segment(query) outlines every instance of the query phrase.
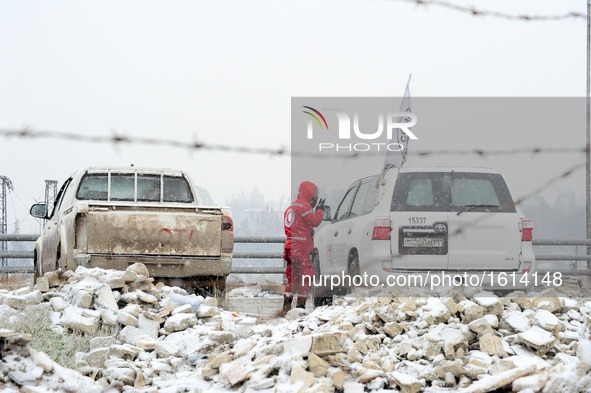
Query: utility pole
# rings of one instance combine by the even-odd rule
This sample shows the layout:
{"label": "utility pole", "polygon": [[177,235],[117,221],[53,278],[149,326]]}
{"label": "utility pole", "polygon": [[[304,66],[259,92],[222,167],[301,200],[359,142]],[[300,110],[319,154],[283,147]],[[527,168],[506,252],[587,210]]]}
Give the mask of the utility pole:
{"label": "utility pole", "polygon": [[[9,191],[13,190],[13,186],[11,181],[8,177],[0,175],[0,234],[7,234],[8,221],[7,218],[7,195]],[[7,251],[7,245],[6,241],[0,241],[0,251]],[[3,266],[7,265],[7,258],[0,258],[1,265]]]}
{"label": "utility pole", "polygon": [[[587,58],[586,73],[587,77],[586,84],[586,238],[591,240],[591,0],[587,0]],[[587,256],[591,255],[591,247],[587,246]],[[591,269],[591,261],[587,259],[587,269]]]}

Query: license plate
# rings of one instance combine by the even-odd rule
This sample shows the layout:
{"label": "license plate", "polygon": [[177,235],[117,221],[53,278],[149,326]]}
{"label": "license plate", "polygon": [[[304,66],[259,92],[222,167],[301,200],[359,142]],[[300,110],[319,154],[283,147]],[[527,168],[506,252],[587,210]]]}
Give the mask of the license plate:
{"label": "license plate", "polygon": [[444,240],[440,238],[404,238],[404,247],[444,247]]}

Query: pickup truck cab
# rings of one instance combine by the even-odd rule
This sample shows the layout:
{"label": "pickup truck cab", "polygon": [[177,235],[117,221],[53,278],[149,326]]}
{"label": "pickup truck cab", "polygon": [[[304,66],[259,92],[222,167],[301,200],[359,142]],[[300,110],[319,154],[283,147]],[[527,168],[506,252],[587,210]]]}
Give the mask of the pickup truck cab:
{"label": "pickup truck cab", "polygon": [[525,217],[514,203],[508,188],[500,172],[490,168],[444,167],[417,167],[388,170],[383,178],[378,175],[360,179],[349,186],[333,215],[325,210],[325,217],[329,222],[316,232],[314,258],[317,275],[366,275],[375,277],[384,286],[406,281],[402,280],[393,281],[389,276],[414,276],[413,282],[424,282],[430,275],[455,276],[453,284],[472,285],[477,282],[478,287],[497,291],[523,289],[528,283],[526,276],[535,269],[535,259],[532,246],[533,223]]}
{"label": "pickup truck cab", "polygon": [[61,268],[73,270],[78,266],[109,268],[123,270],[129,265],[138,262],[145,263],[151,276],[158,281],[172,282],[177,285],[210,289],[214,286],[224,290],[226,277],[231,271],[233,248],[233,223],[229,208],[201,205],[197,191],[188,176],[180,170],[131,167],[92,167],[79,170],[66,180],[58,193],[51,212],[46,204],[35,204],[31,209],[31,215],[47,220],[42,233],[35,246],[34,257],[36,278],[46,272]]}

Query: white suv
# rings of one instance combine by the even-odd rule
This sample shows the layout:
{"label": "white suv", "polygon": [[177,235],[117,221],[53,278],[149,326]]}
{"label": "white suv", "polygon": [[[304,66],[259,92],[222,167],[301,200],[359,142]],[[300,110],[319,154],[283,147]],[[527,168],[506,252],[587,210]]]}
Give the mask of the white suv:
{"label": "white suv", "polygon": [[328,207],[324,217],[330,222],[318,230],[315,236],[315,248],[314,257],[317,276],[365,275],[379,277],[380,285],[392,285],[387,276],[412,274],[426,276],[430,274],[449,275],[469,274],[477,279],[461,284],[471,285],[477,282],[479,287],[501,290],[524,288],[529,284],[523,278],[534,269],[535,259],[532,247],[532,222],[524,217],[513,201],[502,175],[495,169],[456,167],[415,167],[389,170],[383,179],[373,176],[357,180],[347,189],[333,217]]}

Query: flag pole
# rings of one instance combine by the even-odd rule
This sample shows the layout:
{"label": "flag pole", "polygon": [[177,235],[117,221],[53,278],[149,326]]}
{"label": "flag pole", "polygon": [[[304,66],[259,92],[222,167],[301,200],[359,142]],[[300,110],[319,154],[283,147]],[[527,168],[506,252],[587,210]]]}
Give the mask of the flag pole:
{"label": "flag pole", "polygon": [[[380,184],[381,184],[387,171],[392,167],[396,167],[401,168],[404,164],[407,158],[409,137],[401,129],[397,129],[397,134],[396,136],[398,144],[401,148],[401,150],[393,151],[387,151],[385,157],[380,176]],[[412,78],[412,74],[409,74],[409,76],[400,106],[400,113],[411,112],[411,99],[410,86]],[[400,122],[404,119],[404,115],[401,114],[397,121]]]}
{"label": "flag pole", "polygon": [[[412,78],[412,73],[410,73],[409,76],[407,83],[407,86],[409,90],[409,98],[410,96],[410,86]],[[405,163],[408,163],[409,160],[408,149],[406,153],[406,158]],[[591,0],[587,0],[590,1],[591,1]]]}

